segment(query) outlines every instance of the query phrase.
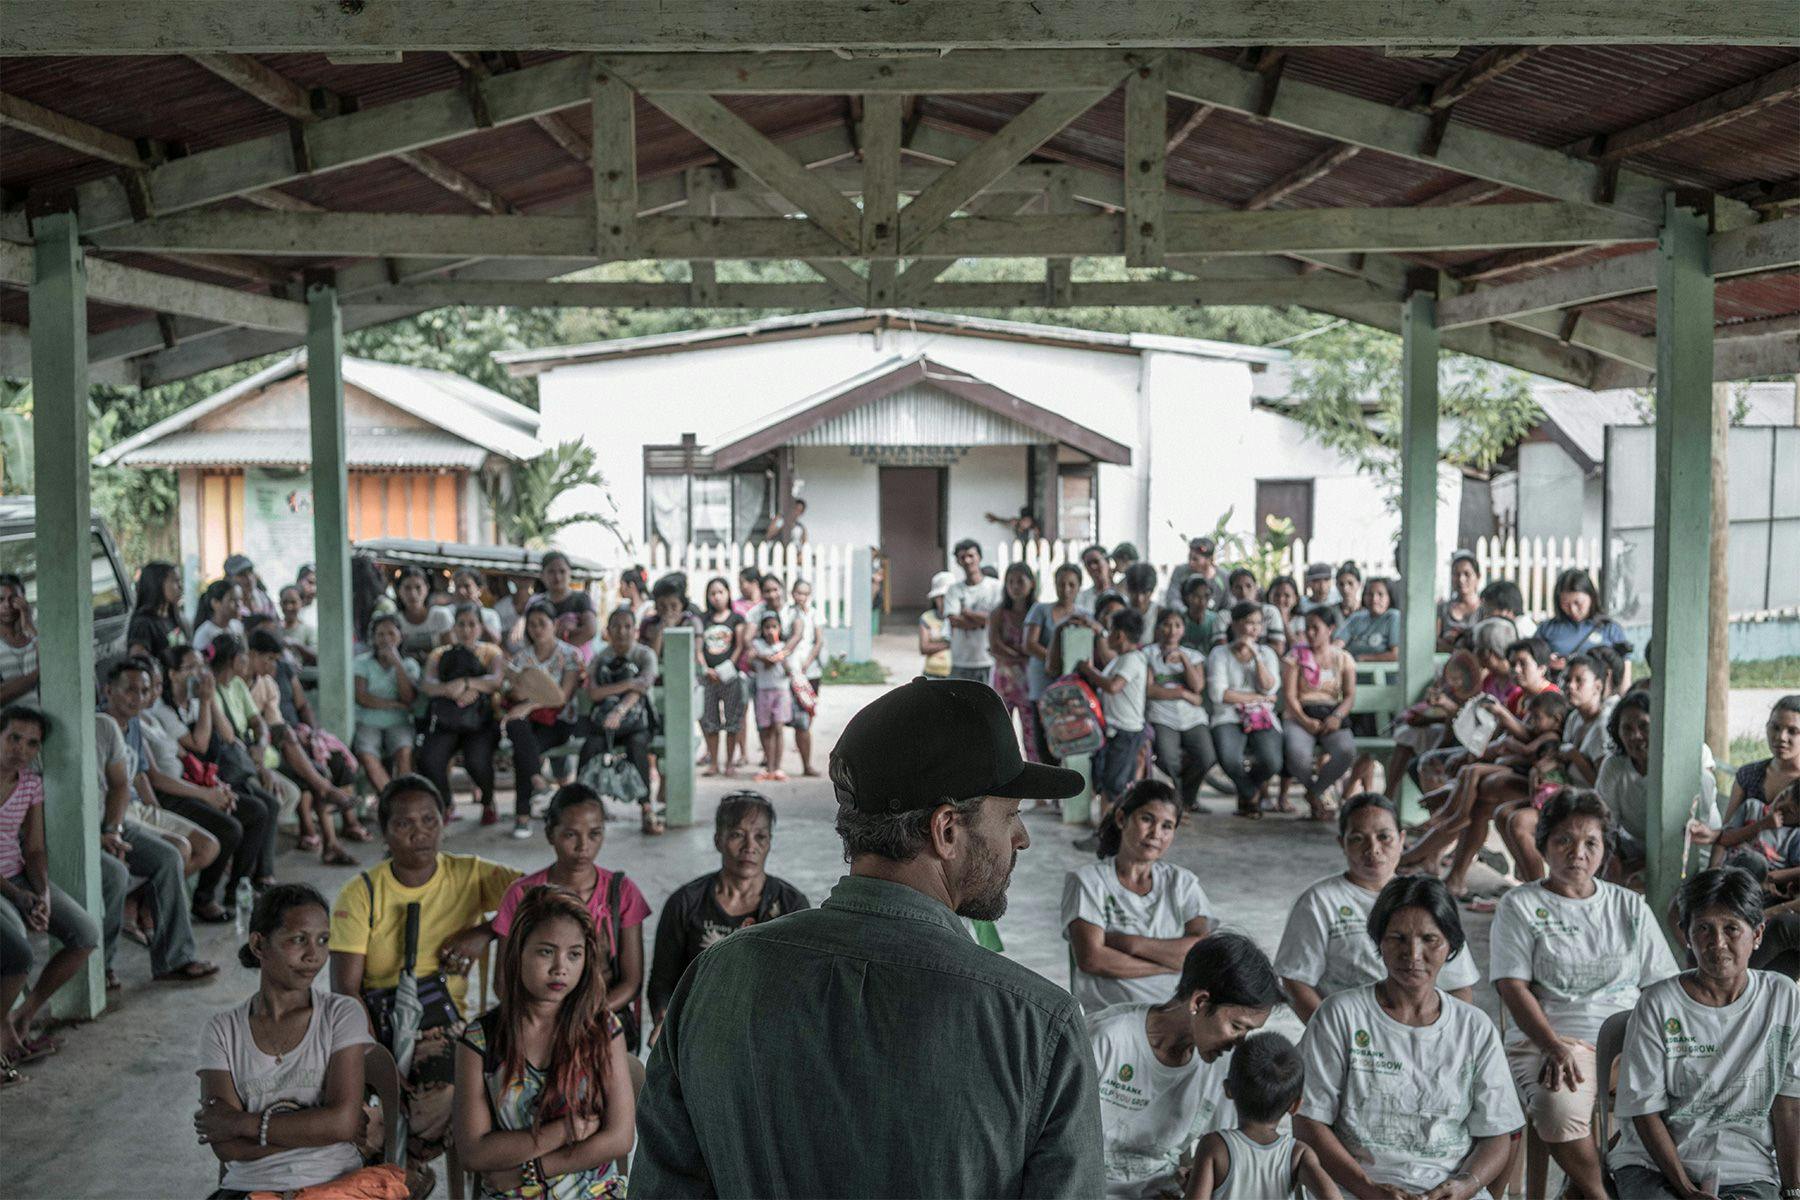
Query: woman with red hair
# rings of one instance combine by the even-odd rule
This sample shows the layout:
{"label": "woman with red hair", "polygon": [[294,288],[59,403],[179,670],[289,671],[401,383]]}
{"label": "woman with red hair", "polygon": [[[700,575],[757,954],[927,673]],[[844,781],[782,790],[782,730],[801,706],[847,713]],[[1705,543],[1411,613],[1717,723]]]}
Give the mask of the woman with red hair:
{"label": "woman with red hair", "polygon": [[632,1149],[636,1108],[619,1021],[605,1010],[605,961],[587,905],[568,890],[547,886],[533,889],[519,905],[501,955],[499,1006],[467,1026],[456,1053],[455,1139],[462,1167],[482,1174],[481,1197],[545,1197],[566,1200],[624,1197],[625,1181],[614,1165]]}

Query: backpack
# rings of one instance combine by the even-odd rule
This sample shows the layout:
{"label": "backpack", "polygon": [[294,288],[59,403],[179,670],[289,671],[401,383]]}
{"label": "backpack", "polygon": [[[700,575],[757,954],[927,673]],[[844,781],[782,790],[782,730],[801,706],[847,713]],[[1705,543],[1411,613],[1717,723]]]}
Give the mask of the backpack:
{"label": "backpack", "polygon": [[1039,718],[1050,753],[1059,759],[1092,754],[1100,749],[1106,739],[1106,725],[1100,702],[1092,688],[1077,675],[1065,675],[1048,684],[1037,703]]}

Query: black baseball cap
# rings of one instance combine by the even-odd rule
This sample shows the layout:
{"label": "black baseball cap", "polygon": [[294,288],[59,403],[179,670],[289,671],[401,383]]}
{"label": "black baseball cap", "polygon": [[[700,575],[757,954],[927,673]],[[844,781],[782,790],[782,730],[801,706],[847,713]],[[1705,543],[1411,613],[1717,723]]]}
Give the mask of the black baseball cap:
{"label": "black baseball cap", "polygon": [[975,681],[921,677],[872,701],[849,721],[830,756],[830,775],[840,802],[870,813],[896,813],[933,808],[942,803],[985,796],[1025,799],[1065,799],[1081,793],[1086,781],[1078,771],[1024,761],[1007,711],[992,687]]}

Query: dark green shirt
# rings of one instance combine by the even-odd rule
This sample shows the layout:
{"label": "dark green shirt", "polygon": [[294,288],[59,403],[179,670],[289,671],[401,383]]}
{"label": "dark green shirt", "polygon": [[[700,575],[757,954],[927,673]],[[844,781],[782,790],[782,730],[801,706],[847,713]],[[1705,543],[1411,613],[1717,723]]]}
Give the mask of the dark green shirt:
{"label": "dark green shirt", "polygon": [[702,953],[681,979],[648,1064],[631,1179],[633,1200],[673,1197],[1099,1197],[1104,1190],[1097,1080],[1085,1023],[1070,993],[974,941],[953,911],[914,889],[884,880],[853,876],[842,878],[822,906],[740,931]]}

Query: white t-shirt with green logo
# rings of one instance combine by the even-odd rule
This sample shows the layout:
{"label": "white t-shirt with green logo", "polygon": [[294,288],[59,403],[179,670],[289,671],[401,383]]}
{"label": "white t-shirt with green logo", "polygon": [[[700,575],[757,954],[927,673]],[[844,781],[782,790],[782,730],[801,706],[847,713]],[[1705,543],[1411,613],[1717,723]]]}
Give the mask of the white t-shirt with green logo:
{"label": "white t-shirt with green logo", "polygon": [[1382,1011],[1372,984],[1326,998],[1308,1024],[1299,1049],[1307,1074],[1300,1114],[1330,1126],[1372,1180],[1422,1195],[1456,1172],[1477,1138],[1509,1134],[1523,1127],[1524,1119],[1495,1026],[1482,1011],[1439,990],[1440,1016],[1431,1026],[1415,1027],[1401,1023]]}
{"label": "white t-shirt with green logo", "polygon": [[1800,992],[1793,981],[1771,972],[1750,969],[1744,993],[1730,1005],[1715,1008],[1695,1002],[1675,976],[1645,988],[1628,1023],[1620,1063],[1616,1108],[1623,1134],[1609,1155],[1612,1168],[1630,1165],[1657,1170],[1629,1118],[1659,1112],[1673,1137],[1677,1154],[1696,1183],[1744,1184],[1778,1179],[1770,1114],[1775,1096],[1800,1097]]}
{"label": "white t-shirt with green logo", "polygon": [[[1606,1017],[1635,1006],[1642,987],[1674,975],[1678,969],[1643,896],[1606,881],[1596,881],[1596,894],[1585,899],[1563,898],[1541,881],[1513,889],[1501,900],[1491,930],[1491,978],[1526,980],[1556,1033],[1595,1044]],[[1521,1045],[1531,1040],[1515,1022],[1506,1033],[1508,1045]]]}
{"label": "white t-shirt with green logo", "polygon": [[[1061,906],[1061,923],[1066,940],[1071,922],[1080,919],[1108,931],[1157,938],[1183,937],[1188,920],[1212,915],[1209,899],[1192,871],[1160,859],[1151,865],[1152,883],[1149,893],[1140,896],[1121,885],[1113,860],[1106,859],[1072,870],[1066,874]],[[1075,968],[1073,994],[1089,1015],[1118,1003],[1164,1003],[1175,994],[1179,972],[1124,979],[1092,975]]]}
{"label": "white t-shirt with green logo", "polygon": [[[1339,874],[1316,881],[1294,903],[1273,963],[1278,975],[1311,986],[1324,997],[1385,979],[1387,971],[1366,926],[1377,896]],[[1480,979],[1478,966],[1466,949],[1444,964],[1437,985],[1447,991],[1474,986]]]}
{"label": "white t-shirt with green logo", "polygon": [[1204,1133],[1235,1124],[1235,1109],[1223,1092],[1230,1054],[1206,1064],[1197,1053],[1183,1066],[1173,1067],[1160,1063],[1150,1047],[1145,1022],[1150,1004],[1123,1004],[1101,1010],[1088,1018],[1088,1030],[1098,1070],[1106,1195],[1115,1200],[1179,1195],[1177,1173],[1182,1157]]}

